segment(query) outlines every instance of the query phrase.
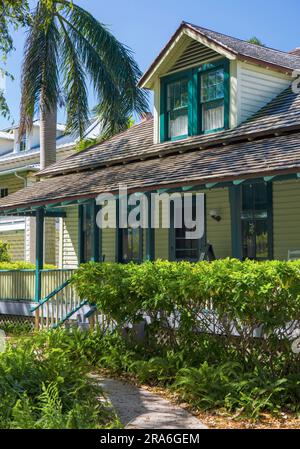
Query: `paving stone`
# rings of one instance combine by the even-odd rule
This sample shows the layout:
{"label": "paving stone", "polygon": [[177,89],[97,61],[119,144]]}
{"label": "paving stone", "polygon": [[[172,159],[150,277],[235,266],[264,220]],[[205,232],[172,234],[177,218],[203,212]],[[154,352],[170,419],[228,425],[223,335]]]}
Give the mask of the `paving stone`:
{"label": "paving stone", "polygon": [[202,422],[185,410],[180,407],[173,404],[169,401],[141,387],[137,387],[128,383],[114,379],[106,378],[101,378],[100,383],[115,409],[118,414],[121,421],[127,429],[203,429],[207,428]]}

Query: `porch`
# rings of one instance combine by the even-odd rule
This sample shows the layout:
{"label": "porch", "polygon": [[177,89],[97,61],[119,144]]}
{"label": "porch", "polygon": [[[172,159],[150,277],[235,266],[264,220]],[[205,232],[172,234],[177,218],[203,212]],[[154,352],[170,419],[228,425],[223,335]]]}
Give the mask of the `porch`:
{"label": "porch", "polygon": [[[157,192],[172,193],[201,193],[205,194],[204,225],[204,235],[196,247],[176,236],[176,231],[172,225],[172,216],[170,229],[163,228],[153,229],[149,226],[141,231],[130,234],[119,226],[117,213],[117,229],[100,229],[96,223],[96,216],[99,210],[94,197],[69,199],[59,202],[55,201],[37,206],[29,205],[25,208],[15,208],[2,212],[7,215],[36,217],[36,270],[0,271],[0,314],[35,316],[35,326],[41,328],[55,327],[75,318],[80,311],[82,317],[89,311],[86,302],[78,297],[69,282],[70,277],[79,264],[88,261],[125,262],[161,259],[178,260],[196,260],[205,244],[210,243],[217,258],[234,257],[241,259],[248,257],[260,260],[267,259],[276,259],[287,260],[290,251],[300,250],[300,237],[297,231],[300,218],[299,200],[300,196],[300,177],[297,173],[242,180],[209,183],[198,185],[186,185],[145,191],[151,207],[151,193]],[[47,241],[44,237],[44,227],[45,217],[59,217],[63,222],[63,234],[61,254],[62,268],[51,270],[44,269],[44,254]],[[120,198],[116,194],[116,207]]]}

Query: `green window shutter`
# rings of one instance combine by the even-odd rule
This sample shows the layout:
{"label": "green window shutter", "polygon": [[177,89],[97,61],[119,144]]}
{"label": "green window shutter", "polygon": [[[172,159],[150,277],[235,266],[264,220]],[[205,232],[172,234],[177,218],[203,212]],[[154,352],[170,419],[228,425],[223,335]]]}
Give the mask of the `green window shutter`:
{"label": "green window shutter", "polygon": [[224,63],[224,129],[228,129],[230,125],[230,121],[229,117],[230,113],[230,67],[229,62],[227,59]]}
{"label": "green window shutter", "polygon": [[166,134],[167,129],[167,125],[166,106],[166,84],[162,79],[161,83],[160,96],[160,141],[163,142],[167,140],[167,132]]}

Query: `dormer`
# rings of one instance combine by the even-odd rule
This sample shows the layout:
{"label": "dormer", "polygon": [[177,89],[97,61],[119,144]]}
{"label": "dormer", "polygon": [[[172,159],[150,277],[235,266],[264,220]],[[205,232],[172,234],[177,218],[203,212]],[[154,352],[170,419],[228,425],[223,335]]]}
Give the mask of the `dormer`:
{"label": "dormer", "polygon": [[183,139],[196,135],[214,133],[235,127],[246,120],[281,92],[292,82],[292,71],[300,67],[300,58],[298,54],[287,53],[260,46],[183,22],[176,32],[141,79],[140,86],[154,92],[154,143]]}

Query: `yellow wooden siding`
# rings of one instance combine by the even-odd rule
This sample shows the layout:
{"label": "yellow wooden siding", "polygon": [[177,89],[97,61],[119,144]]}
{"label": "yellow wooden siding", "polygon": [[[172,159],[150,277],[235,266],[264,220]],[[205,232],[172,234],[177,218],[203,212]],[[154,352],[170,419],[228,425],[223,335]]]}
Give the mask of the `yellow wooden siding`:
{"label": "yellow wooden siding", "polygon": [[56,265],[56,240],[57,236],[56,235],[56,231],[55,218],[46,217],[45,220],[45,224],[44,226],[45,230],[44,245],[45,243],[44,252],[45,253],[44,260],[47,265],[48,264]]}
{"label": "yellow wooden siding", "polygon": [[0,232],[0,239],[1,241],[9,243],[9,254],[13,262],[14,261],[23,261],[24,259],[25,250],[24,243],[24,232],[23,230],[20,230],[16,231]]}
{"label": "yellow wooden siding", "polygon": [[165,260],[169,259],[169,230],[160,228],[155,230],[155,258]]}
{"label": "yellow wooden siding", "polygon": [[288,255],[288,250],[300,250],[300,234],[299,230],[300,216],[300,181],[286,181],[282,182],[275,182],[273,185],[273,228],[274,250],[274,259],[286,260]]}
{"label": "yellow wooden siding", "polygon": [[164,215],[162,215],[162,205],[160,202],[160,227],[156,229],[155,230],[155,259],[169,260],[169,229],[163,228],[161,226],[162,222],[166,219],[166,215],[167,211],[164,209]]}
{"label": "yellow wooden siding", "polygon": [[63,268],[76,268],[78,265],[78,206],[74,206],[65,208],[67,216],[63,220],[63,229],[62,233],[63,237],[62,246],[62,256]]}
{"label": "yellow wooden siding", "polygon": [[[115,251],[116,243],[116,230],[113,228],[102,228],[102,254],[106,262],[116,262],[116,249]],[[108,219],[116,220],[115,209],[115,202],[113,201],[104,206],[105,210],[103,209],[104,214],[103,218],[105,223]]]}
{"label": "yellow wooden siding", "polygon": [[[214,189],[208,192],[206,196],[206,217],[207,239],[213,246],[216,258],[223,258],[231,256],[231,223],[230,212],[229,193],[227,188],[222,189]],[[220,212],[221,219],[219,222],[215,220],[209,215],[209,211],[217,208]]]}
{"label": "yellow wooden siding", "polygon": [[116,260],[115,248],[116,242],[116,230],[107,228],[102,230],[102,255],[105,256],[105,262],[115,262]]}
{"label": "yellow wooden siding", "polygon": [[8,194],[14,193],[19,190],[23,188],[24,188],[24,183],[21,179],[16,177],[15,175],[11,174],[12,175],[1,176],[0,179],[0,188],[7,188],[8,190]]}

